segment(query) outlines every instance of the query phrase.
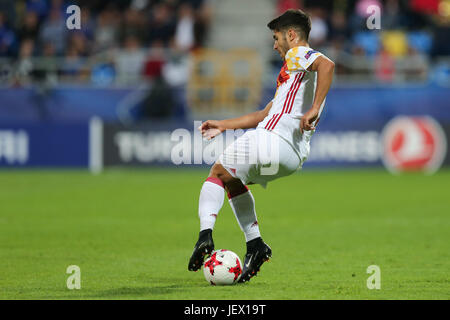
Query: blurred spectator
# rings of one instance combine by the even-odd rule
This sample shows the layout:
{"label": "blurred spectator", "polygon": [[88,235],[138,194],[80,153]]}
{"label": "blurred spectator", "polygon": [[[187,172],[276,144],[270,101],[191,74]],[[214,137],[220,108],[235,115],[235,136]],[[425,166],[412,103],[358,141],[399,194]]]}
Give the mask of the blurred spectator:
{"label": "blurred spectator", "polygon": [[31,81],[31,77],[34,67],[32,58],[35,47],[34,40],[30,39],[25,39],[21,44],[19,52],[19,57],[17,69],[17,77],[20,85],[27,84]]}
{"label": "blurred spectator", "polygon": [[15,54],[16,46],[16,37],[14,31],[8,26],[5,15],[1,12],[0,13],[0,56],[11,56]]}
{"label": "blurred spectator", "polygon": [[67,31],[65,22],[62,17],[61,11],[57,9],[53,9],[50,13],[48,19],[44,22],[40,31],[40,39],[42,43],[52,42],[54,46],[57,56],[63,54],[65,49],[66,43],[66,31]]}
{"label": "blurred spectator", "polygon": [[76,50],[79,55],[85,57],[89,56],[91,51],[90,47],[91,45],[86,36],[84,32],[78,31],[72,31],[69,33],[69,37],[68,46],[71,47]]}
{"label": "blurred spectator", "polygon": [[377,79],[382,82],[391,82],[394,80],[395,70],[395,61],[394,59],[384,46],[382,46],[382,50],[377,54],[375,61],[375,74]]}
{"label": "blurred spectator", "polygon": [[195,41],[195,47],[200,47],[204,46],[206,40],[207,32],[211,23],[213,12],[211,5],[206,1],[193,1],[188,1],[191,5],[195,13],[194,35]]}
{"label": "blurred spectator", "polygon": [[404,28],[407,24],[402,13],[400,6],[399,0],[387,0],[384,9],[382,16],[381,22],[381,26],[383,30],[396,29]]}
{"label": "blurred spectator", "polygon": [[311,30],[309,36],[309,44],[314,48],[318,48],[322,46],[325,42],[327,38],[328,34],[328,27],[325,20],[326,14],[321,8],[311,8],[309,11],[311,18]]}
{"label": "blurred spectator", "polygon": [[64,59],[62,66],[61,71],[63,78],[68,78],[77,82],[79,79],[82,72],[83,65],[83,61],[75,45],[70,45],[67,50]]}
{"label": "blurred spectator", "polygon": [[162,69],[165,62],[165,59],[163,43],[160,41],[155,41],[150,48],[148,57],[144,63],[143,75],[145,76],[147,80],[152,80],[156,78],[161,77],[162,73]]}
{"label": "blurred spectator", "polygon": [[51,3],[50,4],[49,12],[53,11],[54,10],[60,11],[62,15],[66,14],[66,8],[68,5],[66,7],[65,0],[49,0],[51,1],[46,0]]}
{"label": "blurred spectator", "polygon": [[431,53],[433,58],[441,57],[446,56],[450,56],[450,43],[449,39],[450,29],[450,21],[449,17],[441,16],[436,19],[436,26],[433,33],[433,40],[432,51]]}
{"label": "blurred spectator", "polygon": [[407,59],[401,60],[402,64],[402,68],[404,69],[405,78],[409,81],[425,80],[428,67],[428,62],[424,55],[419,52],[413,47],[409,46],[407,54]]}
{"label": "blurred spectator", "polygon": [[346,13],[341,10],[337,10],[332,13],[330,24],[331,24],[329,35],[329,39],[332,41],[336,40],[339,41],[344,41],[350,36],[349,31],[347,26],[347,22],[345,14]]}
{"label": "blurred spectator", "polygon": [[172,11],[168,3],[163,2],[158,4],[154,7],[150,21],[148,37],[147,41],[150,43],[157,41],[162,41],[165,47],[167,46],[171,38],[174,36],[175,32],[176,25]]}
{"label": "blurred spectator", "polygon": [[99,52],[108,49],[112,49],[118,45],[117,37],[118,39],[118,13],[114,8],[110,7],[100,13],[97,20],[97,24],[95,29],[94,40],[94,52]]}
{"label": "blurred spectator", "polygon": [[175,46],[179,49],[183,51],[187,51],[193,48],[195,44],[194,33],[194,27],[195,21],[192,8],[189,4],[182,4],[180,7],[178,17],[178,22],[176,27],[175,36]]}
{"label": "blurred spectator", "polygon": [[44,19],[47,15],[49,10],[48,2],[45,0],[27,0],[26,5],[26,11],[28,12],[32,12],[36,13],[36,14],[40,20]]}
{"label": "blurred spectator", "polygon": [[81,9],[81,28],[80,32],[82,32],[86,40],[90,42],[94,39],[95,28],[95,24],[94,20],[91,15],[91,10],[90,12],[89,8],[86,7]]}
{"label": "blurred spectator", "polygon": [[30,38],[34,40],[38,39],[39,29],[39,22],[38,17],[36,13],[32,11],[27,11],[24,18],[23,25],[19,28],[18,35],[20,41]]}
{"label": "blurred spectator", "polygon": [[168,118],[172,116],[174,108],[174,98],[171,89],[165,80],[162,76],[158,76],[153,81],[147,97],[144,99],[143,104],[144,108],[143,109],[142,116],[146,119],[155,119]]}
{"label": "blurred spectator", "polygon": [[120,40],[123,41],[130,36],[137,37],[140,43],[144,43],[146,39],[144,35],[148,32],[143,32],[143,30],[148,30],[147,22],[143,13],[143,12],[138,10],[134,8],[129,8],[124,12],[123,16],[121,28]]}
{"label": "blurred spectator", "polygon": [[279,0],[277,3],[277,14],[280,15],[286,11],[286,10],[294,8],[304,8],[304,5],[303,0]]}
{"label": "blurred spectator", "polygon": [[118,83],[123,84],[134,84],[138,83],[143,70],[144,63],[146,56],[139,39],[136,36],[130,35],[124,41],[123,49],[118,49],[114,57],[115,59],[114,61],[117,75],[117,79]]}
{"label": "blurred spectator", "polygon": [[149,5],[150,4],[150,0],[132,0],[130,4],[130,6],[131,8],[139,11],[142,10],[146,9]]}
{"label": "blurred spectator", "polygon": [[49,42],[43,45],[43,56],[39,60],[39,62],[34,73],[34,78],[45,86],[51,87],[57,84],[58,69],[58,65],[56,59],[55,60],[56,54],[55,48],[53,44]]}
{"label": "blurred spectator", "polygon": [[164,78],[170,86],[175,87],[186,85],[188,81],[189,77],[189,56],[180,51],[172,43],[171,50],[171,54],[170,54],[162,68],[162,74]]}
{"label": "blurred spectator", "polygon": [[411,8],[415,11],[424,13],[429,14],[438,14],[439,10],[440,0],[409,0]]}
{"label": "blurred spectator", "polygon": [[17,4],[13,1],[6,1],[2,0],[1,2],[0,0],[0,13],[1,13],[6,17],[8,17],[8,20],[13,22],[17,22],[15,21],[19,20],[19,15],[16,9],[17,9]]}

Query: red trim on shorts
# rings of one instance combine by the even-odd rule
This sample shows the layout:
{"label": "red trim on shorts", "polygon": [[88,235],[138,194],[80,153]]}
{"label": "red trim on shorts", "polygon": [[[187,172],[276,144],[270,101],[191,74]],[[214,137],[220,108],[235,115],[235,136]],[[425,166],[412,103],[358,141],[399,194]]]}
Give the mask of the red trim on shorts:
{"label": "red trim on shorts", "polygon": [[218,185],[223,188],[224,188],[224,184],[223,183],[219,178],[209,177],[206,180],[206,182],[210,182]]}

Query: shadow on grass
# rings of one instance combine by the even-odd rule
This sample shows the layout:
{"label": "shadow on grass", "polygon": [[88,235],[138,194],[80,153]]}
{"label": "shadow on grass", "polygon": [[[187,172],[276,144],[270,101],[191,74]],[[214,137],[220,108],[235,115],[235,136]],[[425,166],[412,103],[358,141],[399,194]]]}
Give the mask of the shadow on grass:
{"label": "shadow on grass", "polygon": [[[104,300],[139,299],[160,299],[160,296],[165,295],[173,295],[173,299],[189,299],[190,293],[200,288],[208,290],[210,287],[214,292],[218,293],[217,289],[222,292],[232,292],[237,289],[238,291],[249,286],[249,284],[239,284],[232,286],[210,286],[206,283],[198,282],[188,282],[175,284],[173,283],[164,285],[162,284],[158,285],[140,286],[133,287],[129,286],[104,290],[91,290],[87,288],[79,290],[74,290],[62,289],[61,294],[40,298],[46,300],[61,299],[66,300],[70,299],[91,300]],[[264,287],[264,284],[254,283],[250,287]]]}
{"label": "shadow on grass", "polygon": [[91,297],[106,298],[110,298],[128,296],[149,296],[147,297],[169,294],[173,293],[186,291],[190,288],[195,287],[200,287],[200,285],[195,286],[191,284],[189,285],[183,285],[173,284],[171,285],[160,286],[144,287],[125,287],[100,291],[93,293]]}
{"label": "shadow on grass", "polygon": [[63,295],[48,297],[43,299],[117,299],[139,298],[139,297],[151,299],[153,298],[157,299],[159,295],[175,294],[179,293],[180,294],[186,293],[195,288],[207,287],[207,285],[202,283],[191,283],[193,282],[173,284],[173,283],[165,285],[161,284],[160,285],[136,286],[137,287],[129,286],[96,291],[86,288],[83,291],[83,287],[79,290],[70,291],[65,289]]}
{"label": "shadow on grass", "polygon": [[233,294],[246,292],[250,288],[266,287],[266,283],[251,283],[239,284],[232,286],[212,286],[199,277],[187,279],[183,277],[179,277],[161,276],[157,277],[144,274],[139,274],[127,279],[120,279],[120,282],[98,283],[95,284],[87,282],[82,283],[81,290],[70,290],[64,287],[53,291],[50,295],[41,295],[38,299],[51,300],[55,299],[72,300],[104,300],[139,299],[161,299],[162,295],[166,299],[189,299],[194,296],[198,295],[205,290],[210,292],[212,296],[227,294]]}

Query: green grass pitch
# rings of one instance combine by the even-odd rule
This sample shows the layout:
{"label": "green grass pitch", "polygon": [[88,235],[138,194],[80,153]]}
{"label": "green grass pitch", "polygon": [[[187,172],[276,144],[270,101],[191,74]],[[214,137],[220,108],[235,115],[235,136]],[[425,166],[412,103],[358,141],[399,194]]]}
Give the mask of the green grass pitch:
{"label": "green grass pitch", "polygon": [[[272,247],[273,257],[269,263],[264,264],[259,275],[248,283],[225,287],[210,286],[204,279],[202,272],[191,273],[187,269],[187,263],[199,231],[197,204],[200,188],[209,170],[163,169],[109,170],[96,176],[83,171],[0,171],[0,299],[450,299],[450,171],[444,170],[433,176],[414,174],[393,176],[382,170],[305,171],[270,183],[266,190],[258,186],[250,186],[254,196],[263,239]],[[234,251],[243,258],[245,251],[245,239],[226,200],[217,220],[214,235],[216,247]],[[66,269],[70,264],[81,267],[81,290],[68,290]],[[366,271],[369,265],[378,265],[381,270],[381,290],[369,290],[365,284],[369,275]]]}

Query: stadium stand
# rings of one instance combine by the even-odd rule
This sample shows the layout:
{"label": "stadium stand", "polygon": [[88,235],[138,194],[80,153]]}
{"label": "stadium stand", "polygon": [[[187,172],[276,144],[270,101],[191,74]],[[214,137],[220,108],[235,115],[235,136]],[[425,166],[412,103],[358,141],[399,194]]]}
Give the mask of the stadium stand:
{"label": "stadium stand", "polygon": [[[150,94],[150,90],[171,91],[176,102],[172,112],[163,113],[141,112],[141,115],[158,114],[168,117],[184,116],[187,109],[200,112],[216,112],[257,108],[271,93],[274,78],[279,71],[281,60],[271,49],[271,35],[265,27],[269,19],[289,8],[302,8],[310,13],[312,19],[311,46],[322,51],[336,62],[336,86],[357,83],[384,83],[427,82],[436,71],[446,82],[449,66],[450,44],[447,40],[450,23],[450,6],[448,1],[358,0],[322,1],[302,0],[248,0],[244,2],[237,0],[220,1],[214,0],[113,0],[109,1],[91,0],[70,1],[58,0],[5,0],[0,3],[0,85],[4,88],[23,88],[38,87],[41,92],[64,86],[81,86],[99,88],[140,88]],[[77,4],[81,9],[81,30],[68,30],[65,23],[67,6]],[[368,30],[366,26],[367,7],[374,4],[382,9],[381,30]],[[240,63],[245,74],[237,75],[234,71]],[[202,74],[209,64],[210,75]],[[165,96],[160,92],[152,92],[153,96]]]}

